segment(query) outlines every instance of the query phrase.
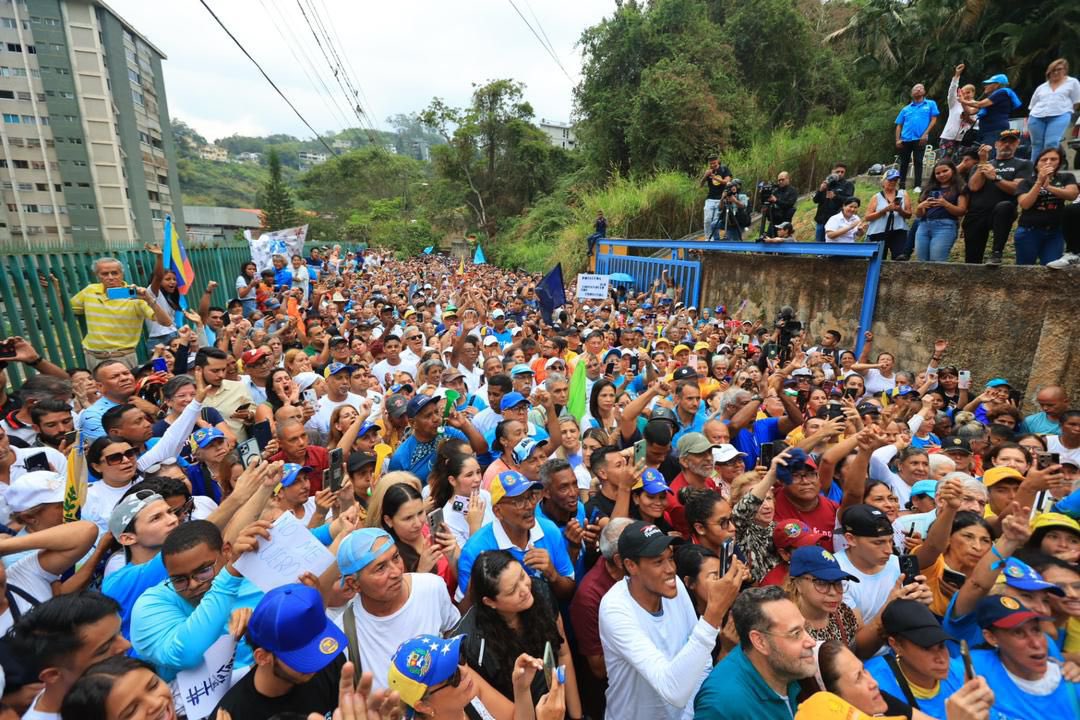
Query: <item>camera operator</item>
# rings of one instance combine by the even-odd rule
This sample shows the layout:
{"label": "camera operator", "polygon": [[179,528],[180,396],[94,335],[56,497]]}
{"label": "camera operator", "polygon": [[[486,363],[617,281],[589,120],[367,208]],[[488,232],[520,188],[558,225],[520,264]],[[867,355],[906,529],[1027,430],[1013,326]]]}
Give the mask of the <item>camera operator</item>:
{"label": "camera operator", "polygon": [[721,200],[722,209],[721,216],[721,224],[725,229],[724,241],[741,242],[743,238],[743,232],[750,226],[749,197],[741,191],[741,180],[734,178],[728,183]]}
{"label": "camera operator", "polygon": [[796,242],[793,224],[787,220],[776,225],[774,229],[775,235],[771,236],[767,235],[764,242],[770,243],[791,242]]}
{"label": "camera operator", "polygon": [[708,157],[709,169],[701,180],[699,185],[708,187],[708,194],[704,206],[704,233],[709,240],[719,240],[719,230],[723,222],[723,218],[721,214],[721,202],[728,184],[732,179],[732,173],[728,167],[721,164],[716,155]]}
{"label": "camera operator", "polygon": [[798,191],[790,184],[790,176],[788,172],[783,171],[778,174],[774,191],[764,200],[768,207],[768,228],[765,235],[776,238],[779,224],[790,222],[794,217],[795,209],[798,199]]}
{"label": "camera operator", "polygon": [[845,179],[847,167],[842,163],[835,163],[830,174],[821,184],[818,191],[813,195],[813,202],[818,206],[815,216],[816,233],[815,242],[826,242],[825,225],[829,219],[839,213],[843,206],[843,200],[854,195],[854,183]]}

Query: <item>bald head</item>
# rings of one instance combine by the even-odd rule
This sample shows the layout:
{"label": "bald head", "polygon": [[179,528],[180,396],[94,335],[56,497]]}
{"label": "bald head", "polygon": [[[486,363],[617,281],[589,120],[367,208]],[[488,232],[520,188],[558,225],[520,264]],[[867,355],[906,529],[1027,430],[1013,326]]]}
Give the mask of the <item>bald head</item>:
{"label": "bald head", "polygon": [[1036,400],[1042,411],[1055,420],[1060,419],[1061,415],[1069,408],[1069,400],[1066,391],[1060,386],[1046,386],[1041,389],[1036,396]]}

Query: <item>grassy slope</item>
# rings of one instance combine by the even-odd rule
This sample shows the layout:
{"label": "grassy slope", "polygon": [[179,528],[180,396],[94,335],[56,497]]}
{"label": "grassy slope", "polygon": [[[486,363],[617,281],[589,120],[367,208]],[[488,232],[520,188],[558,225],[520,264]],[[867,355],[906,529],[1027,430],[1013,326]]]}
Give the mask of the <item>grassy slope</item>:
{"label": "grassy slope", "polygon": [[[248,208],[257,207],[256,195],[268,176],[266,168],[256,165],[214,162],[197,158],[181,158],[178,162],[179,175],[184,204]],[[293,168],[282,166],[284,180],[291,185],[298,174]]]}

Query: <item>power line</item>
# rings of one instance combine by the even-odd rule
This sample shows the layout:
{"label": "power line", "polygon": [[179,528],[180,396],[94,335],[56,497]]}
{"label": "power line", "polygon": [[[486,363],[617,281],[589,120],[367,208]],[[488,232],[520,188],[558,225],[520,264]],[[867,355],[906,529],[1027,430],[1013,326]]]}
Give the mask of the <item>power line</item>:
{"label": "power line", "polygon": [[[355,83],[360,95],[363,99],[363,106],[371,111],[366,113],[370,119],[374,119],[378,114],[373,105],[368,99],[358,80]],[[344,47],[336,28],[335,24],[331,23],[330,28],[334,39],[339,47]],[[359,75],[356,71],[348,55],[345,55],[345,59],[348,65],[349,72],[355,77]],[[323,0],[319,0],[319,4],[322,6],[325,16],[330,17],[330,12]]]}
{"label": "power line", "polygon": [[244,47],[207,3],[206,0],[198,0],[243,53],[256,67],[266,80],[296,115],[315,135],[322,145],[334,156],[339,155],[325,140],[304,117],[295,106],[259,64]]}
{"label": "power line", "polygon": [[[359,98],[363,93],[359,86],[359,82],[353,79],[341,57],[342,53],[339,49],[340,39],[335,42],[336,32],[332,23],[328,27],[313,0],[305,0],[317,26],[321,31],[333,60],[336,70],[340,72],[358,112],[366,118],[369,126],[372,130],[376,130],[374,117],[366,109],[368,105],[366,97],[362,103]],[[330,36],[332,30],[335,37]],[[320,2],[324,9],[326,5]],[[329,16],[328,10],[325,15]],[[354,70],[351,74],[356,74]]]}
{"label": "power line", "polygon": [[557,55],[552,49],[548,47],[529,21],[516,5],[513,0],[508,0],[514,10],[531,31],[533,35],[557,65],[570,82],[573,83],[573,79],[562,64]]}
{"label": "power line", "polygon": [[547,35],[539,18],[536,14],[529,1],[530,0],[524,0],[526,8],[528,9],[530,15],[536,23],[541,35],[542,35],[547,46],[551,52],[557,54],[552,43]]}

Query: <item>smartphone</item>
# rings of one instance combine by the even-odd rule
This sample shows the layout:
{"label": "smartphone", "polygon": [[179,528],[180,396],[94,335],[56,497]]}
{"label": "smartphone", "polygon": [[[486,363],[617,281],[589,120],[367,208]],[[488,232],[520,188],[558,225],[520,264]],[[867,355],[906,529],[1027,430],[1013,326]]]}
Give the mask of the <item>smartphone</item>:
{"label": "smartphone", "polygon": [[439,529],[444,523],[444,512],[443,508],[437,508],[427,515],[431,539],[434,539]]}
{"label": "smartphone", "polygon": [[770,466],[777,453],[775,441],[771,441],[769,442],[761,443],[759,457],[759,465],[767,468]]}
{"label": "smartphone", "polygon": [[960,370],[958,373],[958,389],[969,389],[971,385],[971,374],[969,370]]}
{"label": "smartphone", "polygon": [[1017,407],[1021,406],[1023,402],[1023,392],[1020,390],[1009,390],[1009,398],[1012,403]]}
{"label": "smartphone", "polygon": [[544,679],[549,689],[553,686],[554,674],[556,670],[556,658],[550,640],[545,645],[543,661],[544,665]]}
{"label": "smartphone", "polygon": [[254,424],[251,429],[252,436],[256,439],[260,451],[264,450],[271,441],[273,436],[270,421],[266,420]]}
{"label": "smartphone", "polygon": [[961,573],[947,568],[943,570],[942,579],[954,587],[959,588],[966,582],[966,575]]}
{"label": "smartphone", "polygon": [[615,369],[615,362],[611,361],[606,364],[604,374],[607,376],[613,376]]}
{"label": "smartphone", "polygon": [[968,644],[965,639],[960,639],[960,653],[964,664],[965,682],[972,680],[975,676],[975,674]]}
{"label": "smartphone", "polygon": [[237,445],[237,449],[242,467],[246,468],[255,460],[260,457],[261,453],[260,447],[256,438],[252,437]]}
{"label": "smartphone", "polygon": [[63,435],[61,440],[61,444],[69,446],[76,441],[78,435],[78,431],[74,430]]}
{"label": "smartphone", "polygon": [[845,387],[842,393],[842,397],[850,398],[854,400],[857,400],[859,396],[859,392],[857,388],[849,387]]}
{"label": "smartphone", "polygon": [[920,569],[918,558],[915,555],[906,554],[899,556],[899,565],[901,573],[904,575],[903,585],[908,585],[915,582],[915,577],[919,575]]}
{"label": "smartphone", "polygon": [[0,343],[0,360],[13,358],[16,354],[15,343],[15,338],[9,338]]}
{"label": "smartphone", "polygon": [[163,358],[154,358],[151,363],[153,371],[156,373],[161,373],[168,372],[167,361]]}
{"label": "smartphone", "polygon": [[106,294],[108,299],[119,300],[131,299],[137,297],[135,288],[123,286],[125,287],[110,288],[106,289]]}
{"label": "smartphone", "polygon": [[841,419],[845,418],[842,404],[834,401],[829,401],[826,406],[826,410],[825,415],[828,420],[836,419]]}
{"label": "smartphone", "polygon": [[631,372],[636,375],[639,370],[639,357],[635,356],[631,358],[629,364]]}
{"label": "smartphone", "polygon": [[590,514],[588,518],[588,524],[592,525],[596,525],[601,516],[601,511],[599,507],[594,507]]}
{"label": "smartphone", "polygon": [[734,557],[734,541],[730,538],[721,545],[719,556],[720,556],[720,575],[724,577],[730,568],[732,560]]}
{"label": "smartphone", "polygon": [[1038,469],[1045,469],[1054,465],[1060,464],[1060,457],[1059,453],[1047,452],[1040,452],[1036,455]]}
{"label": "smartphone", "polygon": [[32,455],[27,456],[24,461],[26,473],[38,471],[50,471],[51,469],[47,456],[43,451]]}
{"label": "smartphone", "polygon": [[344,452],[342,448],[333,448],[329,454],[330,472],[329,483],[329,487],[332,491],[336,492],[341,489],[344,477]]}
{"label": "smartphone", "polygon": [[634,462],[635,466],[645,460],[646,456],[646,441],[643,439],[638,441],[634,445]]}
{"label": "smartphone", "polygon": [[687,366],[696,369],[697,367],[698,358],[696,354],[692,353],[688,356]]}
{"label": "smartphone", "polygon": [[316,391],[310,388],[303,391],[302,396],[303,401],[310,402],[313,406],[317,403],[318,397]]}

